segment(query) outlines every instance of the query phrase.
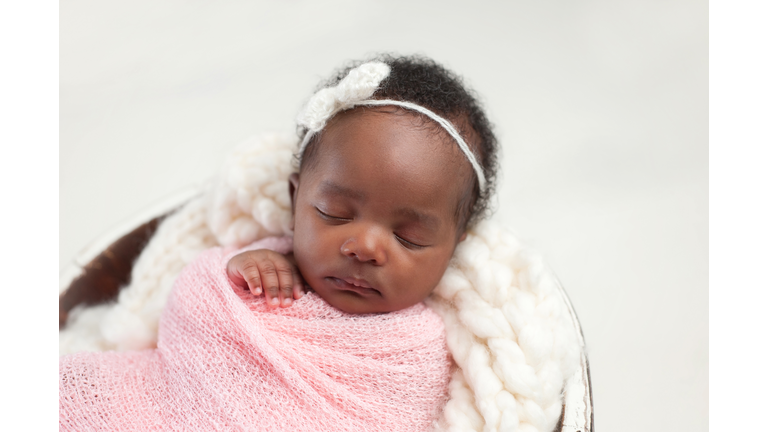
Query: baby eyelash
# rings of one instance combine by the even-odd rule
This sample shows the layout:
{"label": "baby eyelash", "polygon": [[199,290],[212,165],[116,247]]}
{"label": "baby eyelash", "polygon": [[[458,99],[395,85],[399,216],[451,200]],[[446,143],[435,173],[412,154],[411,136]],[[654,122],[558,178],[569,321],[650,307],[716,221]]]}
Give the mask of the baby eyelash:
{"label": "baby eyelash", "polygon": [[416,249],[422,249],[426,247],[426,245],[422,245],[411,242],[403,238],[396,234],[395,235],[395,236],[401,244],[404,244],[404,246],[409,247]]}
{"label": "baby eyelash", "polygon": [[339,221],[348,221],[353,220],[350,218],[345,218],[334,216],[331,215],[326,213],[319,209],[319,208],[315,207],[315,209],[321,217],[328,220]]}
{"label": "baby eyelash", "polygon": [[[353,218],[344,218],[336,216],[331,215],[320,210],[319,208],[315,207],[315,209],[320,216],[320,217],[329,221],[340,222],[344,222],[351,221]],[[407,240],[396,234],[394,234],[395,238],[405,247],[413,249],[422,249],[428,246],[411,242]]]}

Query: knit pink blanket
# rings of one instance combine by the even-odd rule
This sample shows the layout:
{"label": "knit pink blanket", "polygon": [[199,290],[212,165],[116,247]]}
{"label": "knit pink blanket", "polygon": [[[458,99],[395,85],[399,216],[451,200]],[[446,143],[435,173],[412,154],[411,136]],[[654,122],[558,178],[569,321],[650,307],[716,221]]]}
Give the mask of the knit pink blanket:
{"label": "knit pink blanket", "polygon": [[[451,364],[441,318],[421,303],[398,313],[353,315],[336,310],[311,291],[288,308],[269,310],[262,298],[232,285],[226,276],[225,263],[234,253],[217,247],[205,252],[180,273],[161,319],[157,349],[134,352],[81,353],[60,358],[60,430],[186,430],[333,431],[412,431],[429,429],[447,398]],[[290,240],[273,238],[251,245],[286,252],[290,247]]]}

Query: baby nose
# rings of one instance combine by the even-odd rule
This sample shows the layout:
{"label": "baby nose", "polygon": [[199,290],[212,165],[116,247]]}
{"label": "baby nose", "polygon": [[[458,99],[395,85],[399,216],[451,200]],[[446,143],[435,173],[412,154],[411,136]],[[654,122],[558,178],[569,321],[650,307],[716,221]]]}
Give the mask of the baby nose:
{"label": "baby nose", "polygon": [[378,265],[384,264],[387,260],[387,255],[385,247],[386,240],[378,230],[372,228],[360,232],[356,235],[352,236],[343,243],[341,247],[341,252],[345,255],[363,262],[369,262]]}

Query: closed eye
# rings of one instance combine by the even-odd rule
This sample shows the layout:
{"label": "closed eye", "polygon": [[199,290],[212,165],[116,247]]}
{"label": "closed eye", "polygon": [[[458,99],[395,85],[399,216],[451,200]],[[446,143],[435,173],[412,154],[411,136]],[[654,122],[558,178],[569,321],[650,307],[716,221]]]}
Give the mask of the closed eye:
{"label": "closed eye", "polygon": [[315,209],[321,218],[331,222],[340,223],[352,221],[352,218],[347,218],[336,216],[331,215],[320,210],[319,208],[315,207]]}
{"label": "closed eye", "polygon": [[426,245],[422,245],[414,243],[403,238],[396,234],[395,235],[395,236],[400,243],[405,247],[411,249],[422,249],[428,246]]}

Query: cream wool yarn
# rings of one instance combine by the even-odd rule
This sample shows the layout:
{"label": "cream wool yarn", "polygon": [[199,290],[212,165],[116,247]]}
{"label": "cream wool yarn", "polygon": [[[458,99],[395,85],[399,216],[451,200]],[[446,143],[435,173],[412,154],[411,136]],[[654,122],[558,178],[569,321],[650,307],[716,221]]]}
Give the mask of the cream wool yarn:
{"label": "cream wool yarn", "polygon": [[206,197],[200,196],[191,200],[181,209],[164,220],[133,266],[130,284],[121,290],[116,302],[87,308],[78,307],[73,310],[64,329],[59,332],[59,351],[61,355],[84,351],[136,350],[155,347],[160,316],[176,275],[202,251],[218,245],[206,222],[206,210],[208,206]]}
{"label": "cream wool yarn", "polygon": [[[454,372],[450,386],[450,398],[435,429],[449,431],[551,431],[558,419],[562,408],[562,391],[565,381],[578,367],[580,349],[567,310],[560,297],[555,279],[538,257],[522,246],[510,232],[494,221],[483,221],[469,232],[466,240],[459,245],[449,268],[427,303],[445,321],[448,346],[459,368]],[[216,244],[241,246],[269,235],[287,234],[290,215],[287,178],[291,171],[291,155],[297,144],[294,136],[266,135],[252,139],[235,149],[227,160],[216,184],[208,190],[207,195],[193,200],[163,222],[134,267],[131,284],[123,289],[116,303],[76,311],[60,335],[60,352],[126,350],[154,347],[160,311],[167,297],[172,281],[184,265],[206,248]]]}
{"label": "cream wool yarn", "polygon": [[220,245],[240,247],[267,236],[278,236],[290,233],[291,204],[288,189],[288,178],[294,170],[291,162],[296,145],[296,139],[292,136],[281,135],[272,133],[254,137],[242,143],[228,155],[221,173],[212,191],[209,195],[208,224]]}
{"label": "cream wool yarn", "polygon": [[454,377],[451,388],[451,397],[438,430],[525,431],[551,431],[558,420],[562,407],[561,393],[565,380],[573,374],[578,366],[580,351],[564,305],[558,296],[557,282],[538,257],[526,250],[510,232],[493,222],[487,221],[479,223],[458,247],[450,267],[427,302],[444,320],[450,350],[460,370]]}

